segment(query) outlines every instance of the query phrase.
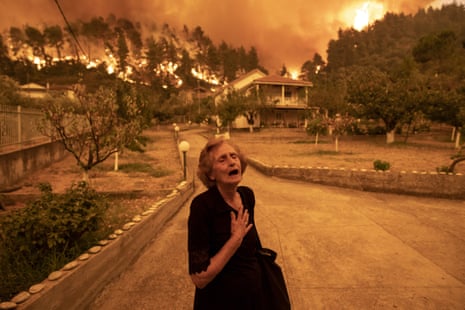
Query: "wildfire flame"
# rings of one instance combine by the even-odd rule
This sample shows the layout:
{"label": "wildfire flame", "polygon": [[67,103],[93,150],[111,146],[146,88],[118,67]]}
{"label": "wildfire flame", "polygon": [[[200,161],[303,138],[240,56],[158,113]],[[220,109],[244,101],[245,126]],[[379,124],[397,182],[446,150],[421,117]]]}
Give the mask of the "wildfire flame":
{"label": "wildfire flame", "polygon": [[386,11],[384,4],[379,2],[373,1],[366,1],[368,2],[363,2],[360,6],[354,7],[353,6],[349,7],[344,11],[342,13],[342,18],[346,21],[347,25],[352,26],[355,30],[360,31],[366,28],[376,20],[382,19]]}
{"label": "wildfire flame", "polygon": [[299,72],[296,70],[292,70],[290,73],[290,78],[296,80],[299,78]]}
{"label": "wildfire flame", "polygon": [[369,23],[369,14],[368,7],[369,3],[364,3],[362,8],[356,10],[356,15],[354,19],[354,23],[353,28],[359,31],[360,31],[367,27]]}

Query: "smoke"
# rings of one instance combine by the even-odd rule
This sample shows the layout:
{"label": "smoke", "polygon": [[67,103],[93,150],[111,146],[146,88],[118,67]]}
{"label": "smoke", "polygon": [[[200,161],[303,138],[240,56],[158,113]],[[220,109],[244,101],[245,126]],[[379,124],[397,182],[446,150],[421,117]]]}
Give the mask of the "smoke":
{"label": "smoke", "polygon": [[[283,1],[277,0],[193,0],[140,0],[136,1],[118,0],[58,0],[68,20],[73,21],[77,19],[87,20],[91,17],[99,16],[106,17],[110,14],[120,17],[125,17],[135,22],[139,22],[143,25],[160,25],[167,23],[180,31],[185,24],[190,30],[199,25],[216,45],[224,41],[237,47],[242,46],[247,50],[252,46],[256,46],[262,65],[272,72],[278,71],[284,64],[288,69],[299,69],[304,62],[313,58],[314,53],[318,53],[325,59],[328,40],[336,39],[338,29],[352,27],[357,10],[363,7],[364,3],[374,3],[378,7],[384,8],[384,12],[414,14],[418,9],[428,7],[433,4],[440,5],[445,0],[379,0],[375,1],[359,0],[332,0],[320,1],[298,0]],[[0,0],[0,11],[4,13],[0,21],[0,32],[12,26],[18,27],[28,24],[34,26],[57,24],[64,25],[63,20],[54,0]]]}

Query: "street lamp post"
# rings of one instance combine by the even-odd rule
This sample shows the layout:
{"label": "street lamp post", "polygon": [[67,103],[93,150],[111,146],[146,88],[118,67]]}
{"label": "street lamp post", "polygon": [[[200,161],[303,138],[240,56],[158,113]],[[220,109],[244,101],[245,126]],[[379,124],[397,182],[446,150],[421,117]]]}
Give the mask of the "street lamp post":
{"label": "street lamp post", "polygon": [[187,178],[187,163],[186,156],[188,151],[190,147],[189,143],[186,141],[184,140],[179,143],[179,150],[182,152],[183,156],[183,174],[184,182]]}

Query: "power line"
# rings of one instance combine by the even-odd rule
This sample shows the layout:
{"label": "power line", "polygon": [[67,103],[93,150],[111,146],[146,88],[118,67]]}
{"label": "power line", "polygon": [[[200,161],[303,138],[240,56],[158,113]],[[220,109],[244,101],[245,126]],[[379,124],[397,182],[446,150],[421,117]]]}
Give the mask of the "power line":
{"label": "power line", "polygon": [[[68,30],[72,36],[78,47],[84,55],[85,56],[88,58],[88,57],[85,52],[80,43],[65,15],[58,1],[59,0],[54,0],[68,28]],[[79,59],[79,55],[78,53],[78,57]]]}

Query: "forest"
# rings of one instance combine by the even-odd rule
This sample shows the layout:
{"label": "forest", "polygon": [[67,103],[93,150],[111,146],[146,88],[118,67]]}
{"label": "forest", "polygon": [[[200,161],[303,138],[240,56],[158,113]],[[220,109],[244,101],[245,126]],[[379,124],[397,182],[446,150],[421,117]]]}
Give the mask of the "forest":
{"label": "forest", "polygon": [[395,131],[406,127],[413,131],[417,130],[426,122],[436,122],[445,123],[459,129],[463,128],[465,120],[465,10],[463,6],[453,4],[437,9],[420,10],[414,15],[395,14],[389,13],[361,32],[351,29],[341,29],[338,33],[338,38],[329,42],[327,52],[327,62],[318,54],[303,64],[302,69],[306,79],[311,80],[314,84],[311,101],[313,105],[323,108],[330,115],[337,114],[358,119],[381,119],[385,130],[393,141]]}
{"label": "forest", "polygon": [[[8,77],[20,84],[31,82],[70,85],[81,82],[90,90],[113,84],[118,80],[132,83],[142,88],[152,102],[154,116],[161,120],[168,120],[174,116],[196,113],[196,122],[213,113],[209,96],[198,96],[199,92],[220,86],[257,67],[267,73],[261,64],[256,48],[235,47],[225,42],[216,45],[199,25],[191,30],[185,25],[180,31],[167,24],[142,25],[130,20],[112,15],[105,18],[97,16],[86,21],[79,20],[63,25],[51,25],[41,28],[28,25],[20,27],[13,25],[0,36],[0,74]],[[414,131],[426,121],[444,122],[458,129],[465,123],[465,89],[464,85],[465,67],[465,10],[463,5],[451,4],[438,9],[422,9],[412,15],[388,13],[382,18],[360,32],[352,28],[338,30],[337,38],[328,42],[326,59],[317,53],[301,67],[301,77],[314,83],[310,103],[328,117],[340,116],[353,119],[381,119],[387,134],[406,126]],[[198,109],[186,107],[185,102],[199,100]],[[286,75],[287,71],[284,65],[280,74]]]}

